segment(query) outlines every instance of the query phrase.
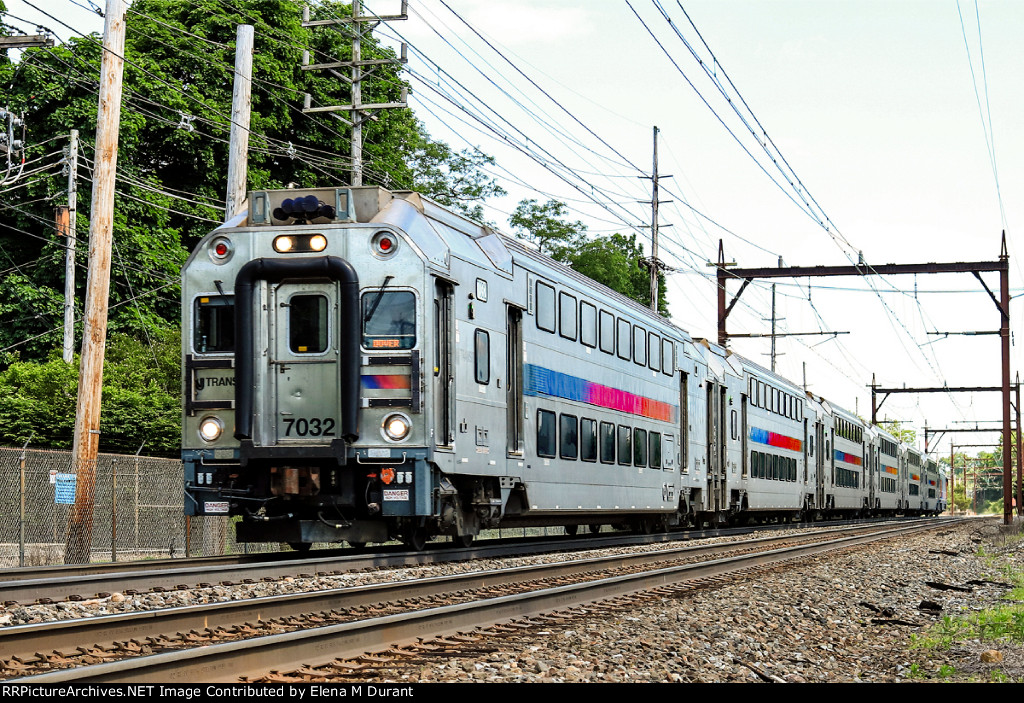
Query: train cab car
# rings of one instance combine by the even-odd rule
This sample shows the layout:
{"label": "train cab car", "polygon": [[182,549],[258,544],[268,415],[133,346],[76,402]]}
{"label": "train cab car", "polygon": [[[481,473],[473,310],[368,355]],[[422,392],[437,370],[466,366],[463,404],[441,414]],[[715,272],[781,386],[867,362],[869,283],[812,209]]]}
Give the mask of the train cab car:
{"label": "train cab car", "polygon": [[687,421],[702,408],[698,372],[676,371],[690,336],[643,307],[524,246],[413,193],[366,187],[250,192],[247,211],[206,236],[183,267],[183,449],[187,515],[238,516],[238,541],[287,542],[304,549],[314,542],[347,541],[355,546],[399,537],[418,549],[434,534],[466,543],[483,528],[510,525],[625,525],[647,530],[676,523],[684,497],[680,480],[692,457]]}
{"label": "train cab car", "polygon": [[808,470],[808,425],[805,411],[806,394],[794,384],[751,361],[734,355],[743,367],[744,390],[740,423],[743,429],[742,511],[758,516],[790,518],[810,514],[816,507],[813,472]]}

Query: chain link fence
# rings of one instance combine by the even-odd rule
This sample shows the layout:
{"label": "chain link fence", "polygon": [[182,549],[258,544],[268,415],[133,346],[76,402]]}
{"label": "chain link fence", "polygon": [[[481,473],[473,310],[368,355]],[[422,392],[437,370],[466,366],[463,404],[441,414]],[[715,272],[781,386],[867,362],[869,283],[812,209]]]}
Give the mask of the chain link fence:
{"label": "chain link fence", "polygon": [[[75,551],[69,551],[69,541],[87,545],[90,562],[125,561],[152,558],[198,556],[278,550],[280,546],[236,544],[230,517],[184,517],[183,468],[181,460],[125,455],[99,454],[94,471],[76,476],[71,452],[0,447],[0,568],[65,564]],[[79,506],[75,505],[77,496],[87,497]],[[91,472],[91,485],[86,483]],[[83,537],[91,530],[91,538]]]}

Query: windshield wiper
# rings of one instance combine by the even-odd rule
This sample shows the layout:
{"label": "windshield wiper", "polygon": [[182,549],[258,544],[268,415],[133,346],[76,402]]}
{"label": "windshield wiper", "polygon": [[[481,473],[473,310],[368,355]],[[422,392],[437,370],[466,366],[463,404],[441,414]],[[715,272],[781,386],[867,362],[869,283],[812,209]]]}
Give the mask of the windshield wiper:
{"label": "windshield wiper", "polygon": [[386,288],[389,282],[394,276],[389,275],[386,276],[380,289],[369,310],[364,317],[364,323],[369,321],[373,316],[381,301]]}

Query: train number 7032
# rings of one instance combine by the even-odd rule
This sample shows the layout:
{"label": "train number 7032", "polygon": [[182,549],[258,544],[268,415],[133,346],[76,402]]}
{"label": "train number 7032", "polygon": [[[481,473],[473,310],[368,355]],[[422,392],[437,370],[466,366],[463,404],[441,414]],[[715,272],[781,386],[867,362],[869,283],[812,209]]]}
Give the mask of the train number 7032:
{"label": "train number 7032", "polygon": [[301,437],[312,436],[334,436],[335,420],[331,418],[284,418],[283,421],[285,425],[285,436],[297,436]]}

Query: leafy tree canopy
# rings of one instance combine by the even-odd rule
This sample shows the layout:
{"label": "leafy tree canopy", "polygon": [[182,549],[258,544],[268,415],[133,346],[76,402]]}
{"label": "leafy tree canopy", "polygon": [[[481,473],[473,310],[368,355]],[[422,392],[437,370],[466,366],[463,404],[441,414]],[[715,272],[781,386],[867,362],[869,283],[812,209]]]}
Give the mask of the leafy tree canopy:
{"label": "leafy tree canopy", "polygon": [[[535,244],[539,250],[584,275],[646,306],[650,305],[650,281],[648,271],[640,265],[644,257],[643,246],[637,243],[635,234],[627,236],[622,234],[592,237],[587,234],[587,227],[580,221],[570,222],[563,219],[568,212],[565,204],[554,200],[541,204],[534,199],[520,201],[509,222],[517,236]],[[664,316],[669,316],[664,275],[659,274],[658,313]]]}
{"label": "leafy tree canopy", "polygon": [[[110,328],[136,335],[179,324],[179,268],[198,239],[223,220],[237,24],[255,25],[254,80],[248,188],[308,187],[348,183],[350,172],[350,131],[344,122],[323,114],[302,113],[304,95],[308,93],[314,106],[351,104],[351,86],[327,71],[302,71],[302,52],[309,49],[312,63],[351,60],[351,33],[347,26],[302,28],[300,4],[283,0],[134,0],[128,12],[115,212]],[[65,243],[56,233],[52,206],[66,202],[67,174],[61,172],[61,149],[67,146],[69,130],[78,129],[81,137],[77,226],[78,302],[80,310],[85,284],[93,154],[101,45],[93,35],[48,49],[28,49],[18,64],[0,63],[0,79],[6,107],[26,115],[28,159],[49,166],[19,180],[0,202],[0,266],[7,285],[0,287],[0,350],[18,349],[24,359],[42,360],[61,338]],[[431,139],[409,108],[378,111],[363,127],[364,182],[392,188],[415,189],[471,216],[480,216],[480,201],[502,190],[482,169],[491,158],[475,150],[458,151]],[[380,65],[362,87],[363,103],[399,102],[404,84],[395,54],[369,34],[362,41],[363,60],[396,59],[396,63]],[[313,5],[313,19],[343,19],[352,12],[348,3],[320,2]]]}
{"label": "leafy tree canopy", "polygon": [[[180,343],[176,331],[166,329],[146,343],[122,333],[113,333],[108,340],[104,373],[101,426],[101,442],[104,451],[135,453],[145,440],[148,452],[173,453],[180,447]],[[76,411],[79,363],[65,364],[56,351],[46,362],[15,361],[0,373],[0,444],[20,445],[31,439],[32,445],[71,449]]]}
{"label": "leafy tree canopy", "polygon": [[910,446],[913,446],[916,441],[916,431],[902,426],[900,422],[896,420],[879,422],[878,426],[896,438],[898,441]]}

